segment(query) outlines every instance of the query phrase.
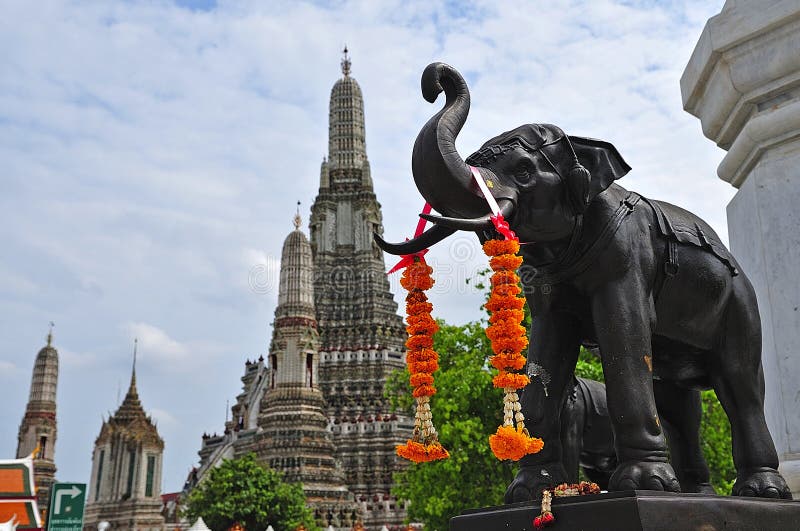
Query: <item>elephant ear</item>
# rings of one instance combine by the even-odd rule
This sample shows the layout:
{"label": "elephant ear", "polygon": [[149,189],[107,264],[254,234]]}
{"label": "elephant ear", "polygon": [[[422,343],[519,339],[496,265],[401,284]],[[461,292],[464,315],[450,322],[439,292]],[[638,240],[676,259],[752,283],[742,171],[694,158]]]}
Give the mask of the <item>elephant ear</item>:
{"label": "elephant ear", "polygon": [[595,139],[573,136],[569,136],[578,160],[589,172],[591,177],[588,187],[588,195],[586,193],[587,205],[598,195],[605,190],[616,180],[627,174],[631,169],[617,150],[611,143]]}

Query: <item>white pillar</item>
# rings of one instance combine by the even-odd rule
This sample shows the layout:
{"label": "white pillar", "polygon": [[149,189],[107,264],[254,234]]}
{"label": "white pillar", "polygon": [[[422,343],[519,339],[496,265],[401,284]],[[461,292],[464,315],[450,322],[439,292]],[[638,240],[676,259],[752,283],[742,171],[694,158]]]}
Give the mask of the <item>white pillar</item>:
{"label": "white pillar", "polygon": [[781,470],[796,498],[800,497],[800,319],[800,2],[796,0],[727,0],[720,14],[709,19],[680,81],[685,110],[699,118],[704,134],[727,152],[718,168],[719,177],[739,189],[727,208],[731,249],[757,292],[763,331],[763,364],[766,383],[765,413],[781,462]]}

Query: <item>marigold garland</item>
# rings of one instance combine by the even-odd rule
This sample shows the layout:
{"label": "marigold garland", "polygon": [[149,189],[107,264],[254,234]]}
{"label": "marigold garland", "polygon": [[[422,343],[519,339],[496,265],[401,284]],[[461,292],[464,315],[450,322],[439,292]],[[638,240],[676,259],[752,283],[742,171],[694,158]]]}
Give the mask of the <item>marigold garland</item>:
{"label": "marigold garland", "polygon": [[544,444],[541,439],[531,437],[525,427],[517,390],[526,386],[530,381],[528,375],[511,372],[521,370],[527,361],[522,353],[528,344],[525,328],[521,325],[525,300],[520,295],[519,279],[516,270],[522,262],[519,252],[519,243],[517,239],[487,240],[482,248],[490,258],[490,266],[493,271],[491,282],[492,289],[490,297],[485,306],[491,313],[486,334],[490,341],[495,355],[490,358],[490,364],[500,371],[493,379],[493,386],[504,389],[504,422],[489,439],[490,447],[497,458],[501,460],[510,459],[516,461],[526,455],[539,452]]}
{"label": "marigold garland", "polygon": [[416,373],[410,376],[410,382],[412,387],[418,387],[422,385],[433,385],[434,379],[432,375],[424,373]]}
{"label": "marigold garland", "polygon": [[406,329],[409,337],[406,343],[407,350],[406,358],[414,398],[416,402],[413,437],[406,444],[397,446],[396,451],[399,456],[418,463],[448,458],[449,454],[438,440],[438,435],[432,421],[430,398],[436,391],[433,374],[438,368],[438,355],[433,348],[433,336],[438,329],[438,325],[431,315],[432,307],[424,292],[433,286],[432,269],[421,257],[416,257],[405,267],[400,283],[408,292],[406,299]]}
{"label": "marigold garland", "polygon": [[501,372],[493,378],[493,383],[495,387],[502,388],[520,389],[526,386],[530,381],[528,376],[523,374],[511,373],[501,370]]}
{"label": "marigold garland", "polygon": [[493,356],[490,361],[493,367],[497,368],[499,370],[520,370],[526,365],[526,357],[513,353],[508,354],[504,353],[502,354]]}
{"label": "marigold garland", "polygon": [[543,443],[541,439],[531,437],[518,425],[517,429],[510,425],[504,425],[499,427],[496,434],[490,437],[490,446],[495,456],[502,460],[509,459],[516,461],[528,454],[539,452],[543,447]]}

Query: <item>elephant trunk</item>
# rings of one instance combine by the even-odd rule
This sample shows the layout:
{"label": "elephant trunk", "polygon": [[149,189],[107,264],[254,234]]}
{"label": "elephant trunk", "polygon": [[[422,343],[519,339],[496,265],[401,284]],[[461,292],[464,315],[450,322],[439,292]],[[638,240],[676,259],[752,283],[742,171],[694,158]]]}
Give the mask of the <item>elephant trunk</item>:
{"label": "elephant trunk", "polygon": [[424,98],[432,104],[441,92],[445,91],[446,105],[424,125],[415,142],[412,159],[412,171],[418,189],[435,210],[445,215],[464,218],[476,217],[486,211],[486,204],[473,180],[469,167],[456,151],[455,140],[466,120],[470,105],[470,97],[467,85],[460,73],[445,63],[431,63],[423,72],[421,85]]}

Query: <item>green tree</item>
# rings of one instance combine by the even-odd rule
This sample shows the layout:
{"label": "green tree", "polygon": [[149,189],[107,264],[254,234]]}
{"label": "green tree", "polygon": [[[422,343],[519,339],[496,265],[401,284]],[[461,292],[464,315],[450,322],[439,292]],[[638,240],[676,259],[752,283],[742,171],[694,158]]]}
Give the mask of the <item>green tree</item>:
{"label": "green tree", "polygon": [[702,391],[702,408],[703,412],[700,437],[702,449],[711,473],[711,482],[717,493],[723,495],[730,495],[736,476],[736,471],[732,457],[731,428],[727,417],[713,390]]}
{"label": "green tree", "polygon": [[284,482],[280,473],[257,462],[255,454],[251,453],[238,459],[226,460],[219,466],[210,470],[207,477],[189,494],[185,514],[191,521],[201,516],[211,529],[224,530],[239,521],[247,531],[263,531],[271,524],[276,531],[293,531],[301,524],[309,531],[318,530],[310,509],[306,507],[302,485]]}
{"label": "green tree", "polygon": [[586,349],[581,347],[580,353],[576,365],[574,373],[576,376],[588,379],[604,382],[604,379],[602,365],[599,358]]}

